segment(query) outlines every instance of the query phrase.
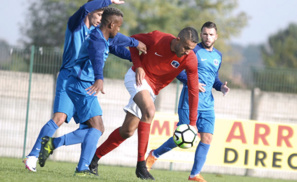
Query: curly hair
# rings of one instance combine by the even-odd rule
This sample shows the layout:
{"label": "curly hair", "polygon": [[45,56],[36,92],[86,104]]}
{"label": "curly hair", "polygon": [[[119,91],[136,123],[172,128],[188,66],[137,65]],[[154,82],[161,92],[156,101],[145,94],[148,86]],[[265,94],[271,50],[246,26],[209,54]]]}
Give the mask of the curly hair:
{"label": "curly hair", "polygon": [[105,11],[103,12],[101,22],[101,26],[105,26],[106,25],[112,21],[111,17],[115,15],[116,16],[124,17],[122,16],[124,16],[122,11],[121,11],[118,9],[114,7],[107,7],[102,9]]}

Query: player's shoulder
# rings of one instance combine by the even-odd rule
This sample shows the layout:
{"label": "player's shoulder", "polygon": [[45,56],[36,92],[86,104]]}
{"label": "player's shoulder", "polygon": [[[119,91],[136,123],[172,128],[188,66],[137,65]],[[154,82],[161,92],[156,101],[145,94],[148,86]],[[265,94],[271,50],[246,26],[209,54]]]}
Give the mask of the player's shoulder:
{"label": "player's shoulder", "polygon": [[214,52],[218,54],[219,54],[220,57],[222,57],[222,53],[214,47],[213,49],[213,53]]}
{"label": "player's shoulder", "polygon": [[89,35],[93,37],[98,39],[102,39],[103,37],[103,36],[102,32],[99,27],[96,27],[92,30],[91,30]]}
{"label": "player's shoulder", "polygon": [[196,58],[196,55],[194,51],[190,51],[188,55],[187,56],[186,55],[187,59],[191,59]]}

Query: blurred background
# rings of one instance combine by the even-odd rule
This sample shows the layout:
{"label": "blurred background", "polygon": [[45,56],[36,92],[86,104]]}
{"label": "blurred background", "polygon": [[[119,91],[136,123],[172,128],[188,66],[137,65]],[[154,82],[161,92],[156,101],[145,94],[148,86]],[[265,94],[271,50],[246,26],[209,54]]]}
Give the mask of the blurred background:
{"label": "blurred background", "polygon": [[[125,13],[124,22],[121,32],[127,35],[143,32],[149,32],[154,30],[158,30],[177,35],[180,29],[186,26],[192,26],[199,30],[203,23],[207,21],[212,21],[216,23],[218,27],[219,39],[214,46],[223,53],[223,62],[220,74],[222,80],[228,80],[230,85],[234,87],[247,88],[251,83],[244,79],[253,74],[250,70],[254,67],[258,69],[261,68],[261,76],[264,76],[263,68],[280,70],[282,73],[288,69],[297,68],[297,19],[296,21],[297,13],[293,8],[297,6],[297,1],[290,1],[264,0],[260,1],[252,0],[216,0],[212,1],[198,0],[178,0],[164,1],[152,0],[148,1],[142,0],[127,0],[124,5],[115,5]],[[4,50],[11,46],[21,48],[27,48],[33,45],[37,47],[49,48],[53,48],[58,51],[63,50],[64,34],[68,18],[86,1],[83,0],[13,0],[9,1],[4,1],[0,9],[1,20],[0,39],[0,49]],[[245,72],[240,71],[243,68]],[[0,64],[3,64],[3,59]],[[259,76],[260,73],[255,73]]]}
{"label": "blurred background", "polygon": [[[217,23],[219,38],[214,46],[223,53],[223,61],[219,76],[222,81],[227,81],[232,92],[224,99],[219,93],[215,94],[215,101],[216,116],[222,118],[248,119],[296,124],[297,120],[297,15],[297,1],[260,0],[127,0],[124,5],[113,5],[124,12],[124,22],[120,32],[126,35],[130,35],[158,30],[176,35],[183,27],[190,26],[194,27],[199,31],[204,22],[211,21]],[[0,142],[1,156],[22,157],[27,154],[33,145],[40,129],[50,118],[52,113],[52,106],[55,90],[56,78],[62,62],[64,35],[68,18],[88,0],[11,0],[1,2],[0,13],[1,24],[0,33],[0,132],[2,140]],[[111,95],[99,98],[107,117],[106,137],[116,127],[121,124],[124,116],[122,109],[129,97],[126,92],[122,82],[126,72],[131,65],[129,61],[123,61],[111,55],[106,63],[104,74],[107,79],[106,86],[106,91],[111,91]],[[156,102],[157,112],[176,112],[176,106],[180,91],[179,83],[175,80],[170,86],[162,91]],[[79,154],[76,147],[67,149],[61,149],[61,153],[52,159],[77,161]],[[62,127],[56,135],[60,135],[78,128],[74,123]],[[119,157],[114,164],[106,160],[106,164],[131,165],[131,160],[135,160],[134,156],[124,161]],[[136,138],[132,138],[126,147],[134,147]],[[115,153],[114,157],[126,155],[121,150],[119,156]],[[265,174],[259,171],[256,175]],[[229,173],[236,174],[233,169]],[[272,177],[273,172],[266,175]],[[289,176],[281,174],[284,178]],[[237,174],[249,174],[247,172]],[[100,140],[105,141],[103,136]]]}

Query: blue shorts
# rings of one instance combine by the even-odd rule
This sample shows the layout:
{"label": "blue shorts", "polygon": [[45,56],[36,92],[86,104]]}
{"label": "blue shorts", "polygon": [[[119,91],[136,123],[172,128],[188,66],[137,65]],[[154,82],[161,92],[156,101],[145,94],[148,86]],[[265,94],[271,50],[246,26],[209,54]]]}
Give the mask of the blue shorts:
{"label": "blue shorts", "polygon": [[77,119],[77,115],[76,117],[74,106],[71,100],[67,94],[66,91],[66,85],[70,71],[67,69],[62,69],[59,73],[57,80],[56,87],[56,93],[54,103],[54,109],[53,107],[54,113],[60,112],[63,113],[67,115],[66,122],[68,123],[71,119],[73,116],[76,121]]}
{"label": "blue shorts", "polygon": [[[215,115],[214,110],[210,110],[200,111],[198,109],[198,117],[196,123],[197,128],[199,133],[203,132],[204,133],[209,133],[213,134],[214,132],[215,119]],[[178,109],[179,121],[177,125],[177,126],[183,124],[189,124],[189,110],[185,109]]]}
{"label": "blue shorts", "polygon": [[67,83],[67,93],[72,101],[77,112],[79,123],[83,123],[96,116],[102,116],[102,110],[98,100],[97,96],[87,94],[86,88],[90,87],[93,83],[92,82],[82,81],[72,76],[70,76]]}

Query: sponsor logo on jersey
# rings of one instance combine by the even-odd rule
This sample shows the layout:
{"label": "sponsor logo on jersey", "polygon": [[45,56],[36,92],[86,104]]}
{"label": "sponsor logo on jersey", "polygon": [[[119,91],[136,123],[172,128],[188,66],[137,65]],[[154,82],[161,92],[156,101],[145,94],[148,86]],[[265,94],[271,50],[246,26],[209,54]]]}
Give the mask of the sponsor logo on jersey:
{"label": "sponsor logo on jersey", "polygon": [[178,68],[180,64],[178,61],[174,60],[171,62],[171,64],[174,68]]}
{"label": "sponsor logo on jersey", "polygon": [[214,63],[217,67],[219,65],[219,61],[216,59],[214,59]]}
{"label": "sponsor logo on jersey", "polygon": [[205,59],[201,58],[201,61],[206,61],[208,59]]}
{"label": "sponsor logo on jersey", "polygon": [[163,56],[159,54],[156,52],[155,51],[155,55],[160,56],[158,57],[163,57]]}

